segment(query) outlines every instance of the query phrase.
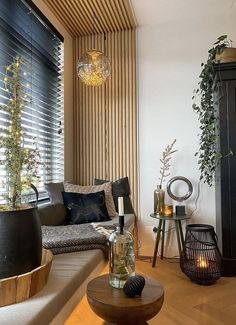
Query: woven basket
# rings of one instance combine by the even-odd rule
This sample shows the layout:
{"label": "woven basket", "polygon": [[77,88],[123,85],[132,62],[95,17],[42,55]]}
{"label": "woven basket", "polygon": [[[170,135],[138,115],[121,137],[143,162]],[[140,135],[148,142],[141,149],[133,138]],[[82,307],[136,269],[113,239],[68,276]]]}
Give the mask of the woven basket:
{"label": "woven basket", "polygon": [[0,281],[0,307],[20,302],[25,300],[31,297],[40,291],[44,287],[47,282],[52,262],[53,256],[50,250],[43,249],[42,253],[42,257],[41,264],[38,268],[34,269],[30,272],[26,273],[16,276],[8,278],[2,279]]}
{"label": "woven basket", "polygon": [[216,54],[216,56],[215,58],[217,63],[223,63],[236,62],[236,48],[228,47],[230,48],[225,48],[221,54]]}

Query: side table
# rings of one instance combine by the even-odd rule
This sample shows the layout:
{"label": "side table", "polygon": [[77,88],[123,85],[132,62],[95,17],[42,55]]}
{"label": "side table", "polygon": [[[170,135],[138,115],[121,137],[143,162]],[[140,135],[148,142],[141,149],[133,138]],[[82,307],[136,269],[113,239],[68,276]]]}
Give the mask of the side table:
{"label": "side table", "polygon": [[122,289],[113,288],[109,283],[109,275],[106,274],[95,278],[88,283],[87,288],[87,299],[92,310],[100,317],[106,321],[117,324],[137,324],[141,325],[147,324],[147,320],[153,318],[160,310],[163,304],[164,296],[164,290],[161,284],[157,281],[153,279],[145,277],[146,283],[141,295],[133,298],[126,296]]}
{"label": "side table", "polygon": [[[152,213],[150,216],[151,217],[159,220],[157,231],[155,246],[153,258],[152,267],[155,267],[160,237],[161,236],[161,259],[163,259],[164,244],[165,232],[165,224],[166,220],[175,222],[176,233],[178,246],[179,254],[180,255],[183,247],[184,239],[182,227],[182,223],[180,223],[184,220],[190,219],[191,215],[176,216],[174,213],[172,217],[168,217]],[[161,234],[161,232],[162,233],[162,237]]]}

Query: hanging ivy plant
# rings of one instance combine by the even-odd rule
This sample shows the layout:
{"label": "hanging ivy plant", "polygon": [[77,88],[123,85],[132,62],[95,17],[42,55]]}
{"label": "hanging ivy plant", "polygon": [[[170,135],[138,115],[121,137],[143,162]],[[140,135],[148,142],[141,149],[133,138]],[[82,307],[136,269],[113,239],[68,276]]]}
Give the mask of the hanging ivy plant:
{"label": "hanging ivy plant", "polygon": [[[195,101],[192,106],[193,110],[198,114],[198,118],[200,122],[200,142],[199,151],[194,154],[198,156],[198,162],[200,173],[200,180],[202,180],[210,186],[213,185],[215,170],[218,162],[222,155],[216,150],[216,141],[217,131],[216,120],[217,118],[215,110],[214,93],[217,87],[216,76],[216,71],[214,67],[216,54],[220,54],[228,46],[227,35],[222,35],[217,40],[212,48],[208,52],[208,58],[206,63],[201,63],[202,70],[200,76],[199,75],[200,80],[198,84],[198,88],[194,91],[194,96],[191,98]],[[200,99],[199,104],[195,103],[199,95]]]}

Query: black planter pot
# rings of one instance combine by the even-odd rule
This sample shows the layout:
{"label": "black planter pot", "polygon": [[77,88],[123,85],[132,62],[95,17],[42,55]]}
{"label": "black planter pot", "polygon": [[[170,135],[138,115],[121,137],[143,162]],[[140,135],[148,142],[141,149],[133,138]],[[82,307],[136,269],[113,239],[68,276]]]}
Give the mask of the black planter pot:
{"label": "black planter pot", "polygon": [[28,272],[41,265],[42,243],[41,224],[37,212],[37,206],[23,210],[9,211],[0,211],[0,278],[5,278],[21,274]]}

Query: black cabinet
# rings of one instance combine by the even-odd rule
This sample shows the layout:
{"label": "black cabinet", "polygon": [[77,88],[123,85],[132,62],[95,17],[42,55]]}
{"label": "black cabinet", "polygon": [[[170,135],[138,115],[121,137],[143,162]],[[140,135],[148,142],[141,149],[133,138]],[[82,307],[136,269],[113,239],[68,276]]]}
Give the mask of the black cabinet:
{"label": "black cabinet", "polygon": [[219,247],[222,253],[223,259],[224,275],[229,276],[236,275],[236,63],[229,63],[216,65],[217,77],[220,85],[217,96],[219,97],[217,108],[219,116],[219,130],[218,144],[222,157],[216,172],[216,230],[219,241]]}

